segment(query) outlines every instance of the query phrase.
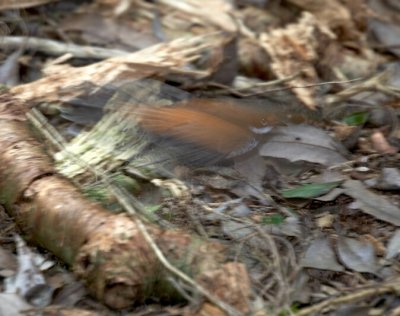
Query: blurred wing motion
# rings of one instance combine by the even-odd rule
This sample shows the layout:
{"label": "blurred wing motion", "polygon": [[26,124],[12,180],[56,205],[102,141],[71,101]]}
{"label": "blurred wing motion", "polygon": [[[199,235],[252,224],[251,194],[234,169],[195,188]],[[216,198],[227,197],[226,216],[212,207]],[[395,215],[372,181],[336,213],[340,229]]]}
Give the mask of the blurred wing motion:
{"label": "blurred wing motion", "polygon": [[61,116],[72,122],[84,125],[92,125],[98,122],[106,112],[115,111],[129,104],[131,105],[130,110],[134,110],[135,106],[140,105],[148,105],[171,104],[175,102],[190,98],[190,94],[182,90],[153,79],[139,79],[141,80],[130,81],[116,85],[108,85],[101,87],[89,83],[84,89],[80,96],[68,100],[65,105],[61,108]]}
{"label": "blurred wing motion", "polygon": [[[109,129],[102,128],[103,138],[107,139],[107,147],[112,138],[107,136],[117,125],[121,126],[119,133],[137,133],[136,144],[139,140],[143,142],[139,147],[142,155],[151,152],[158,156],[167,156],[187,165],[202,166],[218,163],[250,152],[256,148],[272,127],[290,122],[304,123],[317,114],[312,112],[293,100],[283,103],[271,98],[245,100],[229,98],[221,99],[191,98],[190,94],[177,88],[152,79],[142,79],[119,87],[105,87],[99,88],[90,95],[72,100],[69,107],[64,109],[63,116],[68,119],[80,123],[89,123],[98,120],[103,112],[112,114],[114,122],[107,121]],[[105,124],[105,118],[97,124]]]}
{"label": "blurred wing motion", "polygon": [[166,107],[156,108],[144,108],[139,110],[139,126],[153,137],[156,143],[162,146],[166,146],[168,151],[174,151],[176,156],[180,161],[194,165],[213,164],[224,158],[231,158],[249,151],[256,147],[258,143],[253,133],[244,126],[239,125],[232,122],[199,110],[194,109],[190,107],[191,102],[185,102],[185,106]]}

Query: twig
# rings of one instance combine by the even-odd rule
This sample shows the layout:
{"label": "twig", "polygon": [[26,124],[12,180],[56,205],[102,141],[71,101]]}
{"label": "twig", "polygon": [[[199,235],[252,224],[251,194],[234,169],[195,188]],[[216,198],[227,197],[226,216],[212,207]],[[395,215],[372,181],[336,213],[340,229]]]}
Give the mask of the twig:
{"label": "twig", "polygon": [[320,314],[320,312],[328,308],[332,308],[339,305],[346,304],[353,302],[358,301],[364,298],[392,292],[398,293],[400,289],[400,283],[399,279],[394,281],[388,282],[376,287],[373,287],[356,291],[353,290],[352,293],[329,299],[322,302],[314,305],[310,307],[299,310],[296,314],[296,316],[304,316],[314,314]]}
{"label": "twig", "polygon": [[[257,94],[255,93],[251,93],[247,94],[241,91],[245,90],[249,90],[255,88],[266,87],[276,85],[290,81],[297,77],[300,73],[301,72],[299,72],[292,75],[290,76],[285,78],[273,80],[265,82],[256,83],[247,87],[239,88],[236,89],[226,85],[216,82],[210,82],[206,84],[210,87],[214,87],[224,89],[226,90],[233,95],[244,98],[250,96]],[[268,91],[264,90],[259,94],[267,93],[266,92]]]}
{"label": "twig", "polygon": [[65,54],[71,54],[74,58],[99,59],[105,59],[125,55],[129,53],[125,51],[113,49],[109,49],[91,46],[84,46],[40,38],[36,38],[23,36],[2,36],[0,43],[0,47],[3,49],[17,49],[23,46],[26,49],[37,51],[51,55],[55,55],[57,56]]}
{"label": "twig", "polygon": [[400,97],[400,92],[398,88],[385,85],[389,78],[390,73],[391,69],[386,69],[388,70],[382,72],[363,82],[357,85],[352,86],[344,90],[343,90],[336,94],[327,96],[325,100],[328,105],[334,104],[343,101],[347,100],[353,96],[365,91],[377,91],[393,97]]}
{"label": "twig", "polygon": [[349,83],[362,80],[364,78],[357,78],[349,80],[337,81],[330,81],[299,86],[294,86],[282,87],[271,89],[250,93],[244,93],[239,90],[247,90],[255,88],[265,87],[279,84],[283,83],[288,82],[296,78],[300,73],[300,72],[285,78],[255,84],[251,86],[239,89],[235,89],[218,83],[210,83],[207,85],[225,89],[233,95],[244,98],[257,96],[265,94],[270,93],[288,90],[295,89],[301,89],[332,84],[340,84]]}
{"label": "twig", "polygon": [[362,80],[362,78],[356,78],[354,79],[342,81],[330,81],[305,85],[301,86],[291,86],[272,89],[262,91],[250,94],[244,95],[247,97],[255,96],[273,92],[277,92],[286,90],[297,89],[312,88],[310,87],[322,86],[332,84],[340,84],[349,83]]}
{"label": "twig", "polygon": [[[227,214],[217,212],[208,205],[201,201],[196,201],[197,204],[201,206],[204,210],[215,213],[227,219],[236,221],[254,228],[254,229],[265,242],[272,258],[272,262],[267,264],[272,272],[274,284],[270,283],[270,288],[276,285],[275,293],[280,293],[272,298],[270,300],[276,302],[278,296],[280,299],[279,303],[282,301],[287,301],[292,290],[288,280],[288,273],[283,270],[283,266],[277,245],[273,236],[266,232],[260,225],[253,223],[246,219],[233,217]],[[290,244],[285,242],[285,245],[288,249],[290,253],[289,258],[290,258],[291,268],[296,273],[300,270],[298,265],[296,264],[294,251]],[[255,235],[253,233],[241,239],[242,242],[245,239],[250,239]],[[263,295],[267,295],[265,292],[269,286],[264,284]]]}

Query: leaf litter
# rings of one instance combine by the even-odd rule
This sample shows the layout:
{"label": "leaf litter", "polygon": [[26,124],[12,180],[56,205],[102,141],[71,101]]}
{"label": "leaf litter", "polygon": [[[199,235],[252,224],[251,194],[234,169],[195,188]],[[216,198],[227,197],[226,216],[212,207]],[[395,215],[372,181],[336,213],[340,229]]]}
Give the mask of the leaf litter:
{"label": "leaf litter", "polygon": [[[396,297],[396,291],[385,287],[397,275],[395,259],[399,254],[398,227],[400,222],[398,197],[399,147],[398,111],[399,89],[396,37],[400,23],[394,12],[399,9],[378,1],[332,1],[326,4],[297,0],[269,7],[268,2],[259,2],[257,9],[251,1],[233,5],[225,1],[204,2],[200,8],[196,1],[131,2],[117,5],[111,1],[92,1],[62,20],[55,37],[122,50],[139,49],[133,72],[141,78],[149,76],[170,83],[160,95],[155,88],[148,93],[141,84],[136,91],[119,87],[129,78],[128,63],[116,57],[113,67],[76,69],[68,66],[57,77],[56,65],[51,66],[40,84],[16,87],[12,91],[28,101],[36,100],[51,121],[68,138],[67,128],[85,131],[65,146],[82,161],[78,164],[69,162],[66,151],[56,154],[55,159],[61,172],[87,188],[96,188],[96,194],[87,194],[117,212],[121,211],[112,195],[102,188],[98,177],[88,174],[86,166],[94,166],[115,177],[128,176],[135,177],[134,184],[126,187],[152,216],[148,217],[159,224],[163,221],[228,245],[231,257],[245,263],[253,280],[253,308],[278,314],[298,312],[302,315],[324,313],[331,315],[355,313],[358,307],[364,314],[381,306],[388,311],[394,311],[388,300],[378,305],[379,297]],[[102,94],[101,88],[120,90],[125,97],[142,101],[147,92],[146,103],[171,106],[183,99],[195,97],[220,98],[243,96],[243,92],[271,105],[270,113],[281,125],[269,131],[264,143],[255,150],[256,154],[226,165],[208,166],[200,170],[183,165],[164,150],[142,143],[133,124],[119,125],[128,115],[122,111],[122,117],[102,117],[108,125],[96,125],[93,129],[71,124],[52,113],[48,104],[58,102],[56,107],[64,117],[82,124],[89,114],[93,124],[102,116],[101,110],[96,118],[93,110],[102,108],[95,103],[103,97],[102,105],[112,113],[112,106],[106,102],[115,92]],[[202,43],[214,48],[210,50],[188,45],[193,54],[164,49],[162,45],[173,39],[221,31],[234,33],[230,40],[210,39]],[[317,114],[296,126],[284,120],[307,112],[303,108],[322,110]],[[101,94],[72,95],[84,86],[84,81]],[[319,178],[328,169],[340,174],[340,181]],[[141,49],[159,41],[159,48],[141,55]],[[75,109],[92,105],[85,116],[76,116]],[[368,6],[387,19],[383,22],[367,10]],[[41,35],[54,38],[54,33],[43,27]],[[9,79],[15,81],[16,64],[15,60]],[[26,50],[17,60],[25,66]],[[377,66],[392,70],[377,74]],[[277,81],[269,87],[265,77]],[[41,53],[47,54],[45,45],[40,45]],[[45,64],[34,56],[28,56],[32,60]],[[118,75],[118,63],[125,74]],[[367,41],[360,40],[366,35],[370,36]],[[132,149],[133,139],[138,146]],[[368,285],[376,292],[368,292]],[[69,303],[75,305],[79,297]]]}

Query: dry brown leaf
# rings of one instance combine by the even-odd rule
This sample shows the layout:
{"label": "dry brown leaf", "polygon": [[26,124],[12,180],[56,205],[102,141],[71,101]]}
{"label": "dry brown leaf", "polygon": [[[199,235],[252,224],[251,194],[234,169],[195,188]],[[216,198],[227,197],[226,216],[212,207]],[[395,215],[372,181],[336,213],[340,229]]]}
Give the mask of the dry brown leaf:
{"label": "dry brown leaf", "polygon": [[225,314],[222,310],[215,306],[207,303],[205,303],[198,312],[194,313],[195,314],[191,313],[187,315],[204,316],[208,316],[212,315],[217,316],[226,316],[226,312]]}
{"label": "dry brown leaf", "polygon": [[316,222],[318,227],[321,229],[324,228],[328,228],[332,227],[332,223],[333,224],[335,219],[334,215],[327,213],[323,214],[321,215],[323,216],[318,217]]}
{"label": "dry brown leaf", "polygon": [[357,28],[362,32],[366,30],[368,26],[367,23],[368,18],[375,15],[376,13],[371,9],[370,4],[369,2],[368,5],[366,0],[340,0],[341,3],[349,10],[351,17],[352,21]]}
{"label": "dry brown leaf", "polygon": [[159,0],[158,3],[168,6],[185,13],[191,15],[198,17],[206,22],[210,23],[216,26],[221,30],[229,32],[236,32],[237,28],[236,24],[232,18],[230,14],[233,10],[232,2],[224,0],[205,0],[201,1],[195,0]]}
{"label": "dry brown leaf", "polygon": [[61,24],[62,31],[77,31],[82,33],[82,36],[87,42],[99,45],[128,50],[135,50],[145,48],[160,42],[153,33],[150,28],[146,31],[137,28],[134,22],[119,18],[120,19],[104,16],[96,12],[85,12],[67,16],[65,20]]}
{"label": "dry brown leaf", "polygon": [[271,80],[274,78],[271,70],[269,57],[263,48],[259,46],[257,42],[252,39],[248,38],[240,38],[238,45],[238,52],[240,63],[240,68],[241,72],[250,77],[255,77],[266,80]]}
{"label": "dry brown leaf", "polygon": [[[92,8],[99,8],[109,16],[118,16],[130,12],[135,12],[135,16],[140,15],[149,17],[154,16],[155,10],[160,16],[161,25],[174,33],[179,32],[182,36],[182,32],[192,35],[196,34],[191,28],[195,26],[202,28],[207,28],[216,31],[224,31],[233,33],[237,31],[237,25],[230,15],[234,10],[231,1],[225,0],[205,0],[201,1],[193,0],[158,0],[156,6],[150,4],[143,1],[129,1],[129,4],[122,1],[97,0]],[[176,38],[177,36],[172,35],[172,38]]]}
{"label": "dry brown leaf", "polygon": [[249,313],[249,301],[250,297],[249,293],[251,293],[250,281],[245,267],[243,264],[230,262],[232,263],[227,263],[220,269],[203,273],[201,277],[196,280],[206,288],[212,288],[215,295],[223,301],[233,306],[238,310],[244,313]]}
{"label": "dry brown leaf", "polygon": [[[319,50],[322,46],[335,37],[326,27],[322,26],[312,14],[304,12],[299,21],[282,29],[276,29],[267,34],[267,33],[262,34],[260,38],[260,43],[272,59],[271,67],[277,77],[283,79],[291,76],[299,72],[302,74],[286,84],[292,88],[311,84],[319,82],[318,77],[314,64],[321,58]],[[312,109],[316,109],[315,88],[308,87],[306,88],[297,88],[293,90],[297,97],[308,107]]]}
{"label": "dry brown leaf", "polygon": [[338,125],[334,126],[334,131],[336,138],[342,141],[346,139],[353,134],[354,130],[358,129],[357,128],[357,126],[352,126],[344,124],[336,124]]}
{"label": "dry brown leaf", "polygon": [[320,23],[324,25],[337,34],[347,39],[354,39],[359,35],[353,22],[353,18],[350,12],[347,7],[341,4],[339,0],[322,1],[320,0],[288,0],[293,4],[299,7],[305,11],[311,12],[317,18]]}

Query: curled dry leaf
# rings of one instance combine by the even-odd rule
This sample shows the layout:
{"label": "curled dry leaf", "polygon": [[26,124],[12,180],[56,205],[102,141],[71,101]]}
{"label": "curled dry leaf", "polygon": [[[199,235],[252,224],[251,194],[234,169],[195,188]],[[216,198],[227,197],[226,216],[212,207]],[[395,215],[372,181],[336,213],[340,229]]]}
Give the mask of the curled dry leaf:
{"label": "curled dry leaf", "polygon": [[[291,24],[282,29],[277,29],[273,30],[269,33],[263,33],[260,37],[260,44],[268,53],[272,61],[271,67],[276,76],[281,79],[289,77],[296,73],[301,72],[301,77],[300,75],[286,84],[292,88],[312,84],[318,82],[318,76],[314,66],[321,57],[320,53],[321,47],[323,47],[335,37],[328,29],[321,25],[313,15],[309,13],[304,13],[297,23]],[[308,88],[297,88],[293,89],[293,93],[307,106],[312,109],[316,109],[315,88],[306,87]]]}
{"label": "curled dry leaf", "polygon": [[394,154],[398,152],[398,149],[390,145],[386,139],[382,132],[378,131],[371,135],[371,140],[373,147],[378,153],[385,154]]}
{"label": "curled dry leaf", "polygon": [[266,80],[271,80],[274,78],[273,73],[271,69],[271,65],[269,56],[264,49],[257,44],[253,39],[243,38],[239,40],[238,48],[238,52],[240,63],[240,70],[246,75],[252,77],[260,78]]}
{"label": "curled dry leaf", "polygon": [[373,245],[367,241],[360,241],[353,238],[341,237],[338,241],[337,248],[339,257],[343,264],[344,264],[349,268],[355,271],[360,272],[376,273],[379,267],[377,261],[377,259]]}

